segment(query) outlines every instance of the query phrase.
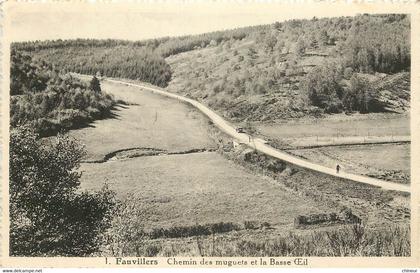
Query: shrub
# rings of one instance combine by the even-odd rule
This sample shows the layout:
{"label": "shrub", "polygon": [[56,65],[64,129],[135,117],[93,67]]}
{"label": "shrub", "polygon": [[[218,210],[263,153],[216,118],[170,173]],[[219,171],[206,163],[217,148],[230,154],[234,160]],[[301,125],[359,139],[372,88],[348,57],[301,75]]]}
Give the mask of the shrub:
{"label": "shrub", "polygon": [[351,76],[352,78],[353,73],[353,69],[350,67],[346,67],[348,68],[345,68],[343,75],[344,78],[348,80],[350,80]]}
{"label": "shrub", "polygon": [[[301,235],[292,233],[272,239],[263,240],[259,239],[239,239],[221,238],[214,243],[210,244],[202,244],[202,253],[209,253],[213,256],[266,256],[270,257],[299,256],[373,256],[377,257],[390,256],[410,256],[410,229],[406,227],[392,226],[380,229],[375,229],[367,228],[358,224],[357,224],[328,231],[315,231],[307,235]],[[177,255],[177,247],[172,245],[172,253],[165,253],[169,256],[173,256]]]}
{"label": "shrub", "polygon": [[350,87],[344,92],[343,101],[345,108],[349,111],[359,111],[362,113],[374,112],[383,111],[383,107],[378,100],[378,93],[368,81],[357,75],[353,75],[350,80]]}
{"label": "shrub", "polygon": [[259,227],[259,223],[255,221],[244,221],[244,227],[245,229],[249,229],[253,230],[254,229],[258,229]]}
{"label": "shrub", "polygon": [[339,82],[341,77],[340,73],[333,67],[337,64],[331,63],[324,66],[316,67],[310,72],[302,82],[301,88],[302,88],[304,93],[308,96],[310,102],[315,106],[319,107],[323,109],[327,112],[334,113],[340,112],[342,110],[342,106],[341,99],[343,94],[343,90]]}
{"label": "shrub", "polygon": [[211,235],[209,234],[222,233],[229,232],[235,230],[240,230],[240,226],[230,222],[220,222],[218,223],[208,224],[202,225],[198,224],[190,226],[177,226],[166,229],[162,228],[157,228],[148,233],[148,235],[151,239],[162,238],[175,238],[196,236]]}

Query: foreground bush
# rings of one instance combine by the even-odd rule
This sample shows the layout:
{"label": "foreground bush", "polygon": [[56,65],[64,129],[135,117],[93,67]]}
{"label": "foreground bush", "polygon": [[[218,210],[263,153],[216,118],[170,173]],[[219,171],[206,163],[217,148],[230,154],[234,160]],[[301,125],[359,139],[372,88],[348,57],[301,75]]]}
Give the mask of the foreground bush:
{"label": "foreground bush", "polygon": [[11,130],[10,140],[10,256],[85,256],[98,251],[101,234],[109,226],[109,219],[108,215],[114,204],[114,198],[113,193],[106,189],[95,193],[80,192],[79,187],[79,179],[81,174],[77,169],[84,151],[78,143],[66,136],[60,135],[53,140],[40,139],[31,129],[24,127]]}

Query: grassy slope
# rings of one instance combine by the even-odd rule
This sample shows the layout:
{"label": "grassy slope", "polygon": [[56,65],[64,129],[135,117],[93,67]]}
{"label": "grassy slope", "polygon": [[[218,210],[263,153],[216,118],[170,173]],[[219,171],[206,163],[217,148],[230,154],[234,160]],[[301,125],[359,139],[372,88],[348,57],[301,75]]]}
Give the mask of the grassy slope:
{"label": "grassy slope", "polygon": [[[313,50],[301,56],[292,53],[272,54],[263,49],[261,45],[250,36],[242,40],[225,42],[215,46],[186,52],[172,56],[166,59],[173,71],[172,79],[167,88],[171,91],[181,93],[202,101],[233,121],[242,122],[247,120],[256,121],[281,121],[285,119],[305,117],[315,117],[319,114],[309,104],[305,95],[301,93],[299,85],[305,75],[314,67],[335,59],[329,52],[334,50],[334,46],[327,46],[322,49]],[[409,110],[410,92],[410,73],[402,72],[394,75],[378,74],[358,74],[370,81],[380,92],[380,100],[388,103],[387,110],[403,113]],[[260,93],[257,87],[239,83],[244,79],[250,79],[250,82],[257,83],[270,87],[266,88],[264,93]],[[256,52],[252,58],[249,53],[252,48]],[[266,81],[273,78],[272,86]],[[342,84],[347,85],[349,81],[343,80]]]}
{"label": "grassy slope", "polygon": [[143,157],[122,161],[118,161],[101,164],[86,164],[82,166],[85,174],[82,178],[82,184],[84,188],[95,189],[99,187],[103,181],[108,181],[110,188],[116,190],[121,196],[125,196],[129,193],[133,194],[137,205],[148,213],[142,220],[146,227],[150,228],[192,225],[196,223],[202,224],[206,223],[227,222],[242,223],[247,220],[260,221],[267,221],[280,230],[288,230],[293,229],[294,216],[306,214],[334,210],[307,198],[303,198],[291,193],[272,179],[260,177],[234,164],[216,153],[200,153],[185,155],[178,155]]}

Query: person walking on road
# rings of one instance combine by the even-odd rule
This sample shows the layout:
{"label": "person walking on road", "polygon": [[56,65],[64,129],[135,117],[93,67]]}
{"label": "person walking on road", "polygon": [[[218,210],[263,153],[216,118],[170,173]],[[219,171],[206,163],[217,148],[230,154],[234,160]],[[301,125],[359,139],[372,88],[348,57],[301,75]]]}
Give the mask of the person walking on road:
{"label": "person walking on road", "polygon": [[340,168],[341,168],[339,164],[337,164],[336,167],[336,173],[339,174]]}

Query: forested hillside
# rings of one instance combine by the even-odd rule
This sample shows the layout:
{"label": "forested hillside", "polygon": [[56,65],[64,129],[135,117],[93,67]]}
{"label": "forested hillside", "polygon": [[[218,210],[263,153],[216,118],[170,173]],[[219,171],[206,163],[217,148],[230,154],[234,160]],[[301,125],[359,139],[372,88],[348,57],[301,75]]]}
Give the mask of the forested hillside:
{"label": "forested hillside", "polygon": [[25,42],[12,44],[12,48],[19,51],[25,52],[33,57],[36,61],[44,61],[65,72],[74,72],[93,75],[98,73],[104,76],[111,77],[127,78],[151,83],[158,86],[165,87],[171,79],[171,70],[169,66],[165,61],[164,57],[199,48],[209,46],[215,46],[222,41],[242,39],[255,28],[261,27],[248,27],[239,29],[224,31],[220,31],[192,36],[185,36],[173,38],[164,38],[133,42],[121,40],[100,40],[88,39],[66,40],[47,41]]}
{"label": "forested hillside", "polygon": [[[168,88],[175,92],[182,92],[200,100],[223,113],[226,117],[236,120],[272,120],[330,113],[359,111],[363,113],[387,111],[400,112],[409,109],[410,87],[410,19],[404,15],[361,15],[354,17],[347,17],[304,20],[293,20],[252,29],[243,39],[222,41],[215,46],[200,49],[172,56],[167,59],[173,70],[173,79]],[[378,87],[378,82],[388,82],[387,90]]]}
{"label": "forested hillside", "polygon": [[11,82],[10,121],[12,127],[27,124],[41,135],[52,135],[63,129],[68,129],[78,127],[91,121],[105,116],[109,114],[111,109],[114,104],[114,100],[108,95],[101,92],[97,82],[95,86],[90,86],[67,74],[63,74],[59,71],[52,68],[52,66],[42,61],[33,61],[31,57],[25,54],[12,50],[11,57]]}
{"label": "forested hillside", "polygon": [[[38,61],[44,61],[65,72],[74,72],[132,79],[148,82],[198,99],[223,113],[226,117],[237,120],[268,120],[334,113],[358,111],[362,113],[387,111],[400,112],[409,109],[410,91],[410,19],[405,15],[392,14],[388,15],[360,15],[353,17],[344,17],[303,20],[292,20],[265,25],[188,36],[137,41],[80,39],[19,43],[11,45],[17,50],[25,52]],[[386,90],[377,87],[380,81],[389,82]],[[34,86],[42,89],[44,80],[40,79]],[[401,92],[395,92],[395,88],[402,85]],[[393,79],[399,81],[394,84]]]}

